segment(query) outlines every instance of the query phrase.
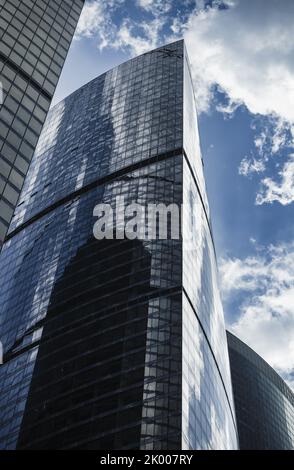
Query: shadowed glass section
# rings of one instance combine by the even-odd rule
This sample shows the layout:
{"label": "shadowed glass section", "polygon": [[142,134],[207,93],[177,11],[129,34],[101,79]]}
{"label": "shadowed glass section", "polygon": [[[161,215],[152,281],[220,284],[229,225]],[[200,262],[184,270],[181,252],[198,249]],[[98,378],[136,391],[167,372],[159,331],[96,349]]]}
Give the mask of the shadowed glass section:
{"label": "shadowed glass section", "polygon": [[227,332],[232,379],[240,445],[240,449],[249,450],[294,450],[294,394],[278,374],[253,350],[231,333]]}
{"label": "shadowed glass section", "polygon": [[151,255],[138,240],[100,240],[90,239],[77,253],[65,270],[63,275],[56,284],[52,293],[46,317],[42,325],[42,336],[19,440],[19,448],[80,448],[111,449],[127,447],[130,443],[138,449],[140,443],[146,335],[148,315],[148,302],[145,297],[155,292],[150,289]]}
{"label": "shadowed glass section", "polygon": [[[111,251],[100,248],[92,233],[94,223],[93,208],[101,201],[115,205],[117,195],[124,196],[126,202],[153,203],[164,198],[168,202],[179,202],[181,195],[181,156],[151,165],[100,186],[63,205],[31,224],[5,243],[1,259],[10,274],[5,278],[11,286],[2,297],[1,327],[6,353],[5,364],[0,368],[1,384],[1,447],[15,447],[24,410],[28,409],[19,446],[26,448],[103,448],[139,448],[180,448],[181,410],[181,242],[177,240],[147,240],[138,245],[148,263],[140,269],[140,250],[136,249],[131,263],[132,249],[123,255],[123,246],[133,246],[129,240],[102,240],[102,246],[112,246]],[[138,367],[143,373],[144,379],[136,391],[141,390],[140,400],[133,396],[133,384],[127,381],[124,395],[130,397],[130,407],[141,411],[139,424],[134,422],[127,441],[121,436],[127,431],[125,426],[110,428],[99,435],[98,429],[105,416],[92,408],[92,418],[96,417],[96,432],[89,430],[87,439],[84,431],[76,438],[83,416],[64,408],[65,419],[71,420],[73,431],[64,434],[64,440],[58,440],[48,432],[51,425],[61,438],[63,418],[58,413],[60,386],[67,398],[78,395],[81,387],[88,388],[94,399],[100,386],[87,379],[87,369],[94,365],[101,350],[99,342],[93,341],[93,354],[84,359],[74,358],[80,368],[73,383],[69,381],[67,375],[68,356],[63,357],[67,344],[69,351],[74,351],[78,335],[81,341],[80,355],[88,340],[82,336],[87,327],[88,308],[97,318],[96,325],[98,331],[102,300],[98,298],[104,289],[110,294],[107,300],[109,306],[104,315],[114,322],[114,314],[123,321],[126,308],[135,321],[142,320],[138,338],[128,339],[128,330],[120,329],[120,344],[127,343],[129,348],[143,348]],[[58,331],[58,338],[50,343],[44,327],[69,321],[73,319],[73,336],[68,328]],[[115,375],[115,349],[109,345],[109,361],[107,371],[111,376],[111,359]],[[84,269],[71,279],[69,275],[77,258]],[[125,410],[121,407],[117,412],[117,423],[123,422]],[[124,367],[119,381],[127,380],[130,372]],[[71,316],[64,318],[63,311],[72,308]],[[59,310],[55,307],[58,300],[65,302]],[[32,402],[36,405],[38,413],[32,413]],[[81,318],[80,324],[75,325],[75,315]],[[49,383],[42,392],[42,380]],[[104,397],[105,403],[110,398],[106,392]],[[113,280],[116,275],[119,279],[116,285]],[[131,277],[126,285],[128,271]],[[34,370],[36,358],[39,366]],[[139,445],[137,431],[140,426]],[[42,360],[47,350],[47,360]],[[107,266],[113,271],[107,274]],[[46,374],[35,380],[42,372]],[[54,323],[50,312],[54,312]],[[123,285],[126,292],[122,296]],[[83,407],[87,407],[86,397]],[[15,408],[16,401],[21,405]]]}

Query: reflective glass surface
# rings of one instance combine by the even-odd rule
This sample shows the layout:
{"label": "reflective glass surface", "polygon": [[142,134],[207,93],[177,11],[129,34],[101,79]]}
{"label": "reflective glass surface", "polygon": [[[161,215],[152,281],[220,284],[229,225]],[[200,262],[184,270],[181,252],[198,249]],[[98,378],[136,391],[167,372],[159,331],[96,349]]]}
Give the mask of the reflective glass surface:
{"label": "reflective glass surface", "polygon": [[237,448],[236,427],[226,338],[222,306],[218,287],[216,262],[210,223],[208,203],[206,194],[202,160],[200,150],[193,87],[187,54],[184,49],[184,147],[183,172],[183,252],[183,335],[182,416],[182,446],[186,449],[220,449]]}
{"label": "reflective glass surface", "polygon": [[[207,212],[203,174],[196,174],[197,166],[202,169],[200,152],[193,139],[186,150],[183,143],[184,110],[187,105],[184,81],[184,42],[178,41],[135,58],[104,74],[83,87],[53,108],[48,115],[0,259],[0,306],[1,336],[5,351],[5,363],[0,369],[0,448],[126,449],[237,448],[225,332],[216,279],[216,268]],[[182,205],[183,198],[197,202],[183,220],[184,231],[192,225],[195,235],[190,252],[182,239],[95,239],[93,235],[93,209],[99,202],[115,204],[117,195],[125,198],[125,202],[177,204]]]}
{"label": "reflective glass surface", "polygon": [[84,1],[83,0],[0,0],[0,80],[3,92],[3,101],[0,105],[0,247],[6,233],[32,157],[64,63]]}
{"label": "reflective glass surface", "polygon": [[278,374],[254,351],[231,333],[227,332],[232,379],[240,445],[240,449],[249,450],[294,450],[294,395],[292,391]]}

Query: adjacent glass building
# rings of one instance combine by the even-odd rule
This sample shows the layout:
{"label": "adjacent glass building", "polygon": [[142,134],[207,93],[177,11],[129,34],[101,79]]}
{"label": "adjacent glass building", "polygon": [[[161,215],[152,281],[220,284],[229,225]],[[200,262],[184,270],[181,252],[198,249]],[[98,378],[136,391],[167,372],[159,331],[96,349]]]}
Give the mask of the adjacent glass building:
{"label": "adjacent glass building", "polygon": [[294,394],[280,376],[254,351],[231,333],[227,332],[232,379],[240,446],[244,450],[294,450]]}
{"label": "adjacent glass building", "polygon": [[[49,113],[32,161],[0,259],[0,337],[4,345],[4,364],[0,369],[0,448],[5,449],[234,449],[238,447],[225,328],[217,281],[216,265],[198,136],[194,97],[188,59],[183,41],[178,41],[134,58],[91,81],[54,107]],[[132,239],[125,238],[117,216],[113,226],[121,232],[113,239],[96,240],[93,235],[93,209],[100,202],[116,205],[118,196],[123,197],[126,205],[134,201],[144,206],[153,203],[184,205],[182,224],[183,237],[162,239],[143,236]]]}
{"label": "adjacent glass building", "polygon": [[0,0],[0,81],[1,93],[0,112],[0,249],[14,211],[32,157],[56,86],[85,0]]}

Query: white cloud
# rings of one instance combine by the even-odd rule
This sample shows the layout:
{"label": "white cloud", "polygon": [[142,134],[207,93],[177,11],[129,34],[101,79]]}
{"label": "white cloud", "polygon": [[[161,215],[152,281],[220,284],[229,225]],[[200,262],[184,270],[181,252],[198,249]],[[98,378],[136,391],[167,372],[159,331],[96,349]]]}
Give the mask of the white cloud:
{"label": "white cloud", "polygon": [[223,259],[220,264],[221,284],[222,293],[225,298],[234,291],[244,290],[249,291],[256,290],[262,283],[263,287],[266,283],[267,277],[267,272],[264,260],[253,258],[247,258],[245,264],[243,260],[237,258],[231,259]]}
{"label": "white cloud", "polygon": [[137,0],[137,4],[143,8],[147,10],[149,10],[154,2],[153,0]]}
{"label": "white cloud", "polygon": [[[130,20],[124,20],[119,29],[117,30],[116,37],[113,42],[113,46],[118,49],[119,48],[127,48],[131,51],[133,55],[139,55],[147,51],[157,47],[161,29],[164,23],[162,19],[157,17],[148,22],[144,21],[136,24],[131,22]],[[134,32],[135,28],[140,31],[140,34]]]}
{"label": "white cloud", "polygon": [[76,33],[76,37],[82,37],[80,36],[91,37],[97,31],[104,19],[104,13],[102,5],[100,2],[93,2],[89,3],[86,3],[83,9],[77,26]]}
{"label": "white cloud", "polygon": [[258,160],[253,157],[254,158],[245,157],[240,163],[239,170],[239,174],[242,175],[247,176],[253,173],[259,173],[264,171],[265,169],[265,164],[263,160]]}
{"label": "white cloud", "polygon": [[137,0],[137,6],[152,16],[138,21],[130,18],[124,19],[118,27],[114,37],[113,38],[111,46],[117,49],[121,48],[126,49],[133,55],[139,55],[155,48],[158,46],[162,39],[162,29],[168,19],[168,13],[172,5],[172,0]]}
{"label": "white cloud", "polygon": [[218,84],[228,95],[231,102],[244,103],[253,114],[269,115],[273,113],[287,121],[294,121],[294,106],[288,103],[294,103],[294,70],[293,63],[294,45],[293,41],[294,29],[293,17],[294,13],[294,2],[290,0],[283,0],[282,4],[277,0],[231,0],[229,9],[210,8],[201,10],[197,10],[192,13],[188,22],[183,28],[193,68],[193,73],[198,86],[196,94],[200,95],[198,106],[202,109],[206,109],[213,85]]}
{"label": "white cloud", "polygon": [[294,243],[271,246],[254,257],[229,259],[223,259],[220,266],[221,282],[224,301],[227,304],[243,294],[238,319],[229,325],[229,329],[249,345],[286,378],[293,376],[294,364]]}
{"label": "white cloud", "polygon": [[290,158],[284,165],[282,169],[279,173],[280,181],[276,182],[271,178],[264,178],[261,183],[262,183],[262,187],[256,198],[256,204],[261,205],[265,203],[272,203],[276,201],[283,205],[288,205],[294,201],[294,154],[292,154]]}
{"label": "white cloud", "polygon": [[97,40],[97,45],[100,50],[112,44],[113,39],[116,33],[116,26],[113,21],[113,16],[116,10],[123,4],[125,0],[89,0],[85,5],[82,11],[75,34],[75,39],[77,40],[83,37],[89,38],[93,37]]}
{"label": "white cloud", "polygon": [[[229,8],[221,9],[216,6],[221,2],[214,2],[214,7],[194,10],[187,23],[180,28],[177,22],[175,31],[183,33],[187,44],[191,62],[199,111],[208,111],[213,101],[215,86],[225,92],[228,98],[228,105],[217,105],[216,109],[228,115],[233,113],[240,104],[244,104],[256,118],[257,126],[255,144],[258,157],[244,158],[239,166],[239,174],[246,176],[261,173],[267,170],[269,160],[288,147],[293,147],[294,97],[294,39],[294,0],[230,0],[230,2],[224,1]],[[290,204],[293,200],[293,166],[291,157],[281,173],[262,180],[262,187],[257,196],[257,204],[266,203],[276,200],[282,204]],[[282,178],[281,183],[275,181],[277,176]],[[262,119],[265,124],[260,131]]]}
{"label": "white cloud", "polygon": [[[238,171],[240,175],[249,176],[260,173],[265,173],[267,169],[267,164],[275,157],[283,158],[282,162],[276,162],[275,167],[272,171],[271,175],[263,178],[260,182],[259,188],[257,192],[255,204],[260,205],[276,201],[283,205],[291,204],[294,200],[294,175],[293,152],[294,145],[293,136],[293,124],[282,120],[281,118],[274,118],[270,117],[261,127],[255,138],[254,142],[257,155],[257,159],[251,152],[251,156],[243,158],[240,163]],[[256,131],[256,119],[251,128]],[[282,170],[277,170],[283,164]]]}
{"label": "white cloud", "polygon": [[[278,154],[280,150],[286,147],[293,147],[293,132],[292,130],[293,124],[282,119],[273,116],[269,116],[263,124],[261,119],[259,119],[259,126],[261,129],[256,136],[254,141],[255,147],[259,156],[264,159],[268,160],[271,155]],[[253,130],[257,130],[256,119],[251,126]]]}
{"label": "white cloud", "polygon": [[138,6],[147,11],[151,13],[155,16],[156,16],[162,13],[167,13],[171,8],[172,4],[172,0],[137,0],[137,2]]}
{"label": "white cloud", "polygon": [[114,22],[114,16],[125,2],[125,0],[90,0],[85,6],[82,12],[76,31],[75,38],[79,39],[83,37],[91,38],[92,37],[96,39],[98,48],[101,50],[105,48],[122,49],[128,50],[132,56],[141,54],[156,47],[159,43],[161,30],[167,19],[166,15],[171,7],[171,2],[167,0],[163,1],[159,0],[137,0],[136,5],[151,17],[142,18],[140,21],[132,19],[132,15],[125,16],[117,15],[117,20]]}

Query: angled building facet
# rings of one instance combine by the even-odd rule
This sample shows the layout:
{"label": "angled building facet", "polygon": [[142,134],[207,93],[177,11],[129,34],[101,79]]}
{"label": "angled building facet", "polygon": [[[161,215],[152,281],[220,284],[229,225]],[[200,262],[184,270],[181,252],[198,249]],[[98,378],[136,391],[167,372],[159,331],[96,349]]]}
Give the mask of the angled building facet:
{"label": "angled building facet", "polygon": [[[4,364],[0,369],[0,444],[1,448],[49,449],[234,449],[238,447],[224,320],[218,289],[215,258],[198,136],[194,96],[187,54],[182,40],[136,57],[91,81],[50,110],[29,171],[0,259],[0,304],[1,336],[4,346]],[[93,208],[100,203],[115,205],[119,195],[126,203],[184,205],[181,238],[95,239],[93,235]],[[184,237],[189,230],[192,238]]]}
{"label": "angled building facet", "polygon": [[240,450],[294,450],[294,393],[272,367],[253,350],[230,332],[227,332],[232,381],[234,395],[240,446]]}
{"label": "angled building facet", "polygon": [[0,115],[0,250],[17,203],[21,189],[55,90],[84,2],[84,0],[0,0],[0,86],[1,90]]}

